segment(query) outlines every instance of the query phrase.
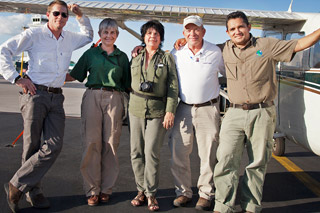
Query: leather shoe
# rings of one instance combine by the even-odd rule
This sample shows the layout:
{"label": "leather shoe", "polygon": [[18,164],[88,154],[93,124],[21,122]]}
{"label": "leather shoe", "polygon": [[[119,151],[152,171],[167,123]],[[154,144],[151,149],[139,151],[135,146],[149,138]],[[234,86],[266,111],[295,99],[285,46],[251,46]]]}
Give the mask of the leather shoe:
{"label": "leather shoe", "polygon": [[89,206],[94,206],[98,205],[99,201],[99,196],[97,195],[93,195],[89,197],[87,201]]}
{"label": "leather shoe", "polygon": [[179,196],[173,201],[173,205],[176,207],[181,207],[186,206],[186,204],[192,200],[192,199],[182,195],[180,196]]}
{"label": "leather shoe", "polygon": [[211,205],[211,200],[208,200],[204,198],[200,197],[197,203],[195,208],[198,210],[203,210],[208,211],[210,209]]}
{"label": "leather shoe", "polygon": [[43,209],[48,208],[50,207],[50,203],[46,197],[41,193],[39,194],[38,194],[34,196],[26,196],[26,201],[28,202],[35,208]]}
{"label": "leather shoe", "polygon": [[103,203],[107,203],[109,201],[110,195],[109,194],[101,193],[100,193],[99,197],[99,201]]}
{"label": "leather shoe", "polygon": [[19,210],[18,203],[23,193],[9,182],[9,183],[4,184],[4,188],[7,195],[7,202],[9,206],[13,213],[18,212]]}

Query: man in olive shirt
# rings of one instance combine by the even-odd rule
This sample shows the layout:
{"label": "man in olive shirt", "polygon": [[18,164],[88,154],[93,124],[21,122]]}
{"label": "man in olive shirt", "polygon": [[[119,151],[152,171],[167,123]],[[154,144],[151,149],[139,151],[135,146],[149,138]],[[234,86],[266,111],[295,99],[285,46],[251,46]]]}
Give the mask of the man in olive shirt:
{"label": "man in olive shirt", "polygon": [[248,22],[246,15],[242,12],[238,11],[228,15],[226,24],[227,32],[231,39],[224,44],[223,51],[223,56],[226,69],[228,92],[229,99],[231,104],[223,120],[220,133],[220,141],[217,153],[218,162],[214,171],[214,180],[216,188],[215,205],[214,212],[235,212],[234,208],[237,188],[239,180],[238,172],[245,143],[250,164],[246,166],[244,175],[241,184],[241,207],[244,212],[260,212],[263,186],[268,161],[271,158],[273,134],[275,129],[276,111],[273,101],[277,94],[277,84],[276,79],[275,66],[278,61],[289,61],[293,58],[294,53],[305,49],[311,46],[320,39],[320,30],[298,40],[285,41],[272,38],[255,38],[250,33],[251,26]]}

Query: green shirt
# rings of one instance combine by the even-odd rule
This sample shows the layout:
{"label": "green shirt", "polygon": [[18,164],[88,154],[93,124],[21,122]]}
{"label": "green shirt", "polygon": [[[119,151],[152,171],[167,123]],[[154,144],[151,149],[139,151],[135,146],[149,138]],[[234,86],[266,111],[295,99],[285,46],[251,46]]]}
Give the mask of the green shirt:
{"label": "green shirt", "polygon": [[[147,70],[145,70],[145,63],[140,63],[145,60],[145,48],[138,56],[132,59],[131,66],[131,79],[132,77],[131,87],[135,93],[139,93],[145,95],[160,97],[164,97],[164,101],[160,100],[148,99],[141,97],[131,93],[130,97],[129,106],[129,112],[138,117],[143,118],[156,118],[163,117],[166,112],[170,112],[175,113],[178,100],[178,84],[176,68],[174,59],[172,55],[163,51],[159,48],[153,56],[148,66]],[[153,82],[153,92],[144,92],[138,90],[142,81],[143,83],[143,75],[146,81]],[[144,59],[142,60],[142,56]]]}
{"label": "green shirt", "polygon": [[130,67],[128,58],[126,54],[119,50],[115,45],[115,50],[109,55],[99,46],[97,47],[88,49],[81,57],[71,72],[70,75],[78,81],[83,82],[85,78],[87,78],[86,87],[94,88],[109,87],[113,87],[119,91],[123,91],[126,89],[130,88]]}

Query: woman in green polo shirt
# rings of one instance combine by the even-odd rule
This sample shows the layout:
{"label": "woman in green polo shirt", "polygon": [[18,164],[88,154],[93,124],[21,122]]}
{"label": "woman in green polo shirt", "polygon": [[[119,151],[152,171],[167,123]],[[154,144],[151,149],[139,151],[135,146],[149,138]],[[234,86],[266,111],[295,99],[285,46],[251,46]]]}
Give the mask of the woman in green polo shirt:
{"label": "woman in green polo shirt", "polygon": [[131,160],[138,192],[137,196],[130,202],[134,206],[140,206],[148,199],[148,210],[155,211],[159,209],[159,205],[155,197],[159,181],[159,173],[160,151],[166,130],[173,126],[174,118],[178,97],[178,85],[175,62],[173,57],[170,53],[164,52],[161,48],[164,37],[164,28],[162,24],[155,19],[144,24],[141,28],[142,43],[145,47],[138,56],[132,59],[131,68],[131,76],[132,80],[131,84],[132,92],[130,96],[129,109],[131,152]]}
{"label": "woman in green polo shirt", "polygon": [[117,149],[119,144],[122,125],[122,117],[124,112],[123,105],[123,97],[121,93],[130,87],[130,68],[127,55],[121,51],[114,45],[119,33],[117,24],[115,20],[108,18],[102,21],[99,26],[99,35],[101,39],[101,44],[86,51],[81,57],[69,75],[82,83],[87,78],[86,86],[87,88],[83,96],[81,107],[81,120],[82,122],[81,131],[83,142],[83,152],[80,170],[84,181],[84,188],[87,198],[88,205],[94,206],[101,202],[108,202],[110,196],[112,192],[112,188],[117,178],[119,171],[117,153]]}

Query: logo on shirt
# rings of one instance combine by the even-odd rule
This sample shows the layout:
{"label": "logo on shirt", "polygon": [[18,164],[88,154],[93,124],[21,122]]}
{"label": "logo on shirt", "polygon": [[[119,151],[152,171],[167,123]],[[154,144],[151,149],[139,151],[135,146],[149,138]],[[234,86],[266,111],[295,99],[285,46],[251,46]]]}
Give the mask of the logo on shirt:
{"label": "logo on shirt", "polygon": [[263,51],[259,50],[256,52],[257,56],[260,56],[261,58],[262,54],[262,52]]}

